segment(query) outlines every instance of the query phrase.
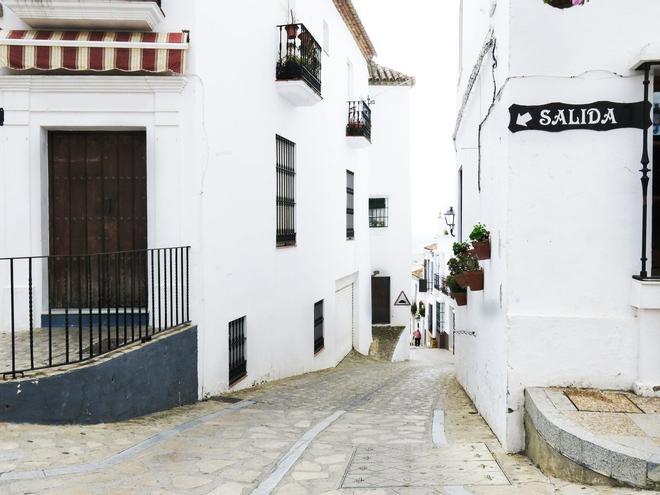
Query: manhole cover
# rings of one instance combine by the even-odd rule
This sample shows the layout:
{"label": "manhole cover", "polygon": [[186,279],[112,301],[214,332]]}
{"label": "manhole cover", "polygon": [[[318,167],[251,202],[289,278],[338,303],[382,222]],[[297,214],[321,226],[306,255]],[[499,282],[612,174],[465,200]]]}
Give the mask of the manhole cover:
{"label": "manhole cover", "polygon": [[626,395],[620,392],[606,392],[595,390],[569,390],[564,393],[572,402],[579,411],[588,412],[632,413],[643,413]]}

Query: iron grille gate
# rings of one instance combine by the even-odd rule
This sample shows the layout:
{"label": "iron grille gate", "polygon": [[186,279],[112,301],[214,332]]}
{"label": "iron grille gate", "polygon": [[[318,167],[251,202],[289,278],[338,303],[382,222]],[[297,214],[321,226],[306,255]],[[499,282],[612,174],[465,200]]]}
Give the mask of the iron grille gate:
{"label": "iron grille gate", "polygon": [[324,304],[322,300],[314,304],[314,352],[317,353],[324,348]]}
{"label": "iron grille gate", "polygon": [[247,375],[247,363],[245,353],[246,349],[245,322],[246,318],[242,317],[229,323],[229,385],[233,384],[242,378]]}
{"label": "iron grille gate", "polygon": [[279,247],[296,245],[295,218],[295,143],[294,143],[278,135],[276,137],[276,164],[277,184],[276,203],[277,211],[276,244]]}
{"label": "iron grille gate", "polygon": [[347,170],[346,173],[346,183],[347,181],[346,191],[347,195],[346,200],[346,234],[347,240],[351,240],[355,238],[354,221],[354,173]]}

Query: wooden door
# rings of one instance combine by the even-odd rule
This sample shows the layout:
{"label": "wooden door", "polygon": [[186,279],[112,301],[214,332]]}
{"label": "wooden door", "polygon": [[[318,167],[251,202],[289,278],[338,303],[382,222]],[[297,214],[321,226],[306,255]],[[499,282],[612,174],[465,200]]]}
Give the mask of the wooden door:
{"label": "wooden door", "polygon": [[372,277],[372,281],[371,285],[372,291],[372,324],[390,324],[390,277]]}
{"label": "wooden door", "polygon": [[[140,307],[146,305],[146,253],[118,254],[147,248],[146,132],[57,132],[49,132],[49,236],[51,261],[49,265],[49,287],[51,308],[76,307]],[[93,256],[102,253],[116,253]]]}

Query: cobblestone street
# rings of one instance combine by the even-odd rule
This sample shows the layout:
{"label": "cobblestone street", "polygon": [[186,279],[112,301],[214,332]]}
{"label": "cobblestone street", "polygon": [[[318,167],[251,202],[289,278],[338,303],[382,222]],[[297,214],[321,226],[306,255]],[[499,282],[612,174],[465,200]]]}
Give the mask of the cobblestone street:
{"label": "cobblestone street", "polygon": [[545,477],[523,456],[507,456],[454,378],[451,354],[437,350],[417,350],[411,362],[394,364],[377,362],[352,354],[336,369],[284,380],[215,400],[119,424],[63,427],[0,424],[0,493],[5,494],[249,494],[443,494],[450,495],[529,494],[615,494],[640,493],[635,490],[579,486]]}

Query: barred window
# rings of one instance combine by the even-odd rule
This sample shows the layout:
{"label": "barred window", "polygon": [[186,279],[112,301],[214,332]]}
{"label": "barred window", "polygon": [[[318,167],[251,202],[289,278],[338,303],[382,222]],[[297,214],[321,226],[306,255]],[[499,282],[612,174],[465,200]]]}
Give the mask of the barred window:
{"label": "barred window", "polygon": [[387,198],[369,198],[369,224],[370,228],[383,228],[388,227],[388,202]]}
{"label": "barred window", "polygon": [[277,213],[276,244],[279,247],[296,245],[295,217],[295,143],[294,143],[278,135],[276,137],[276,168],[277,182],[276,205]]}
{"label": "barred window", "polygon": [[436,330],[439,332],[446,332],[445,323],[445,302],[436,302]]}
{"label": "barred window", "polygon": [[347,170],[346,173],[346,184],[347,182],[346,190],[347,194],[346,201],[346,236],[348,240],[352,240],[355,236],[354,223],[354,173]]}
{"label": "barred window", "polygon": [[321,351],[324,347],[324,304],[323,300],[322,300],[314,304],[314,352],[315,354]]}
{"label": "barred window", "polygon": [[229,385],[233,384],[242,378],[247,375],[246,346],[246,335],[245,324],[246,318],[242,317],[229,323],[229,358],[228,362],[229,368]]}

